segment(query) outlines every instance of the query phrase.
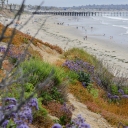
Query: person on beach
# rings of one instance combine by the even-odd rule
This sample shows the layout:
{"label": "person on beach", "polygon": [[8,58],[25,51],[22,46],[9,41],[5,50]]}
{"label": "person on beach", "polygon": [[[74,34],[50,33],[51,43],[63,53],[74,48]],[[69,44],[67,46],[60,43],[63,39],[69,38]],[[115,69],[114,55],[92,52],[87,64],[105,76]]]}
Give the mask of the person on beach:
{"label": "person on beach", "polygon": [[91,27],[91,32],[93,29],[93,27]]}
{"label": "person on beach", "polygon": [[87,41],[87,36],[85,36],[85,37]]}

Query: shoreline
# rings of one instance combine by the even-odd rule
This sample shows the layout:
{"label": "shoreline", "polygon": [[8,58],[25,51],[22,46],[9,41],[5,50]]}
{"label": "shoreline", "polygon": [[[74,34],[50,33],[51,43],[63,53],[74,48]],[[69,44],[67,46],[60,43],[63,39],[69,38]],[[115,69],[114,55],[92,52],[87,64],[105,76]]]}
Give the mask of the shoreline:
{"label": "shoreline", "polygon": [[[117,44],[112,40],[104,38],[104,36],[98,36],[98,39],[97,36],[88,36],[88,39],[86,40],[83,39],[84,35],[80,30],[73,26],[67,25],[63,20],[64,24],[62,25],[58,24],[60,21],[61,16],[52,16],[50,17],[49,17],[45,24],[42,27],[40,31],[36,37],[44,42],[47,42],[53,45],[57,45],[63,49],[65,51],[74,47],[81,48],[85,50],[90,54],[94,56],[99,59],[103,60],[109,64],[111,66],[118,70],[122,70],[120,71],[125,74],[126,73],[128,72],[128,53],[126,49]],[[40,27],[42,23],[46,18],[47,16],[34,15],[34,18],[26,25],[20,30],[21,32],[31,34],[29,35],[34,36],[36,32]],[[29,17],[31,15],[22,15],[20,22],[24,23]],[[120,74],[121,76],[123,75],[121,74]]]}

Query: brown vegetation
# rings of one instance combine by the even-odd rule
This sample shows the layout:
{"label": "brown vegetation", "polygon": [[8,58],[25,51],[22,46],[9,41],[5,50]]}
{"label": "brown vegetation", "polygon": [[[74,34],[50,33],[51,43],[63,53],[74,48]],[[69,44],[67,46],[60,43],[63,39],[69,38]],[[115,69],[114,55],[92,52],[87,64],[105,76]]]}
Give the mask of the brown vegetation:
{"label": "brown vegetation", "polygon": [[104,91],[100,89],[99,91],[99,95],[98,98],[94,98],[87,90],[87,89],[82,86],[81,83],[77,82],[76,84],[72,85],[69,86],[70,92],[81,102],[87,105],[88,108],[93,111],[97,113],[99,113],[111,123],[111,124],[116,125],[120,122],[124,123],[122,124],[127,124],[128,122],[128,117],[127,119],[128,113],[128,100],[122,100],[119,104],[118,102],[116,103],[112,103],[114,102],[109,103],[106,98],[107,97],[102,97],[106,95]]}
{"label": "brown vegetation", "polygon": [[[16,29],[15,35],[12,41],[12,45],[13,44],[20,46],[20,45],[29,43],[31,40],[33,44],[37,46],[39,43],[49,47],[52,49],[56,50],[58,53],[62,54],[62,52],[63,52],[61,48],[55,45],[52,45],[46,42],[42,42],[41,40],[34,38],[31,36],[23,33],[17,30]],[[13,28],[12,30],[12,28],[8,28],[4,36],[11,36]],[[4,26],[1,24],[0,25],[0,31],[1,33]],[[1,41],[5,42],[8,42],[10,40],[6,38]]]}

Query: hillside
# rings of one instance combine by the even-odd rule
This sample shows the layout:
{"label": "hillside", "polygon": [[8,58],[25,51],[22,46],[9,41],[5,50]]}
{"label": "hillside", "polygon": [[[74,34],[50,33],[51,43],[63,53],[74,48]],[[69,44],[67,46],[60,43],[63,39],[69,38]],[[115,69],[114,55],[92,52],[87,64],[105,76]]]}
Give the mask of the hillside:
{"label": "hillside", "polygon": [[[76,48],[70,49],[64,52],[61,48],[56,45],[52,45],[48,43],[32,37],[17,30],[11,45],[10,51],[7,56],[3,62],[3,66],[1,70],[1,80],[5,77],[7,72],[11,70],[18,60],[23,53],[27,45],[32,42],[28,49],[27,55],[22,65],[20,65],[22,70],[29,74],[27,77],[27,83],[24,83],[24,87],[26,95],[24,96],[26,97],[32,93],[37,83],[41,82],[47,78],[52,69],[55,69],[55,74],[54,79],[49,82],[51,86],[44,91],[43,89],[36,93],[37,98],[40,105],[39,110],[35,113],[33,123],[29,127],[44,128],[49,128],[53,125],[54,121],[51,119],[56,119],[60,124],[64,126],[70,123],[71,118],[76,118],[80,114],[92,128],[108,128],[117,127],[120,121],[127,126],[128,118],[128,105],[127,107],[128,100],[125,98],[123,99],[124,94],[119,94],[118,84],[117,86],[113,85],[113,75],[103,67],[103,65],[92,56],[87,53],[81,49]],[[16,83],[11,85],[13,88],[9,88],[9,92],[6,96],[16,96],[17,100],[19,97],[17,90],[21,85]],[[6,47],[9,39],[3,39],[0,45],[1,49]],[[110,87],[111,93],[111,98],[107,97],[106,86]],[[9,28],[6,32],[5,36],[10,36],[13,29]],[[61,110],[65,105],[70,106],[66,108],[67,112]],[[127,96],[127,88],[122,88],[124,92]],[[94,76],[94,69],[100,77]],[[0,32],[4,26],[0,23]],[[112,96],[117,96],[121,98],[114,99]],[[1,56],[3,55],[4,51],[1,50]],[[81,72],[77,73],[78,69]],[[33,72],[30,71],[34,68]],[[78,74],[82,72],[84,74]],[[14,68],[16,71],[17,67]],[[33,74],[31,77],[31,72]],[[104,119],[106,117],[107,121]],[[99,78],[100,82],[98,83]]]}

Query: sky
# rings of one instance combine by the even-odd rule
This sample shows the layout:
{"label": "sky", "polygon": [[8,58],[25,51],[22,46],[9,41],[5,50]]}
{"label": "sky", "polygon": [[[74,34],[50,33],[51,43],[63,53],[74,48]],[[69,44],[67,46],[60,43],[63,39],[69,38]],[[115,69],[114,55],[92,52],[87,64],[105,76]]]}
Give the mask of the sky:
{"label": "sky", "polygon": [[[53,6],[64,7],[79,6],[83,5],[87,5],[92,4],[90,5],[97,4],[99,5],[104,4],[128,4],[128,0],[30,0],[26,0],[26,4],[37,5],[38,5],[43,1],[44,1],[44,4],[42,5],[47,6]],[[21,0],[8,0],[10,4],[11,3],[19,4],[23,1]]]}

